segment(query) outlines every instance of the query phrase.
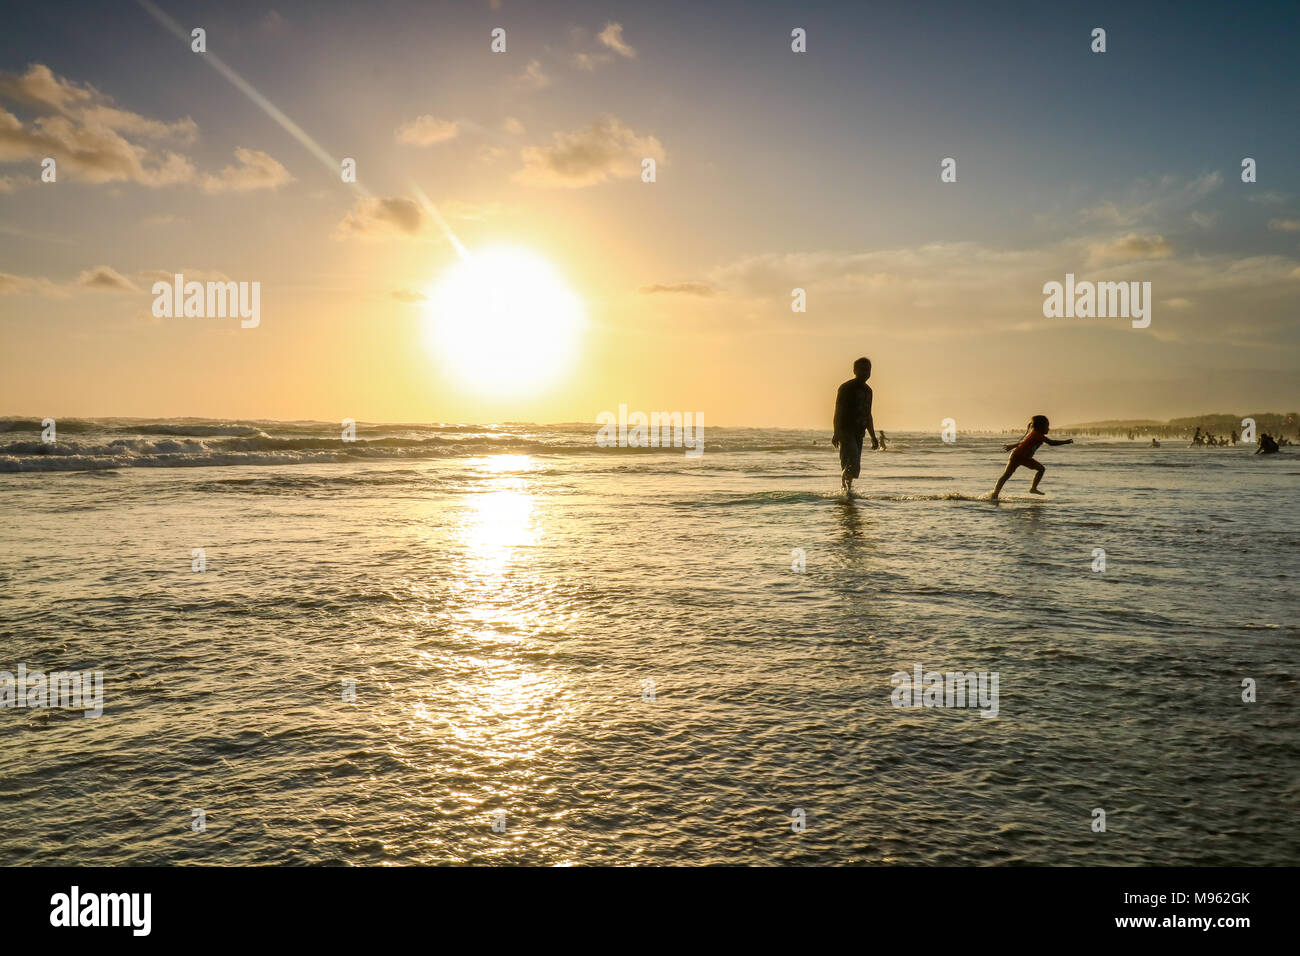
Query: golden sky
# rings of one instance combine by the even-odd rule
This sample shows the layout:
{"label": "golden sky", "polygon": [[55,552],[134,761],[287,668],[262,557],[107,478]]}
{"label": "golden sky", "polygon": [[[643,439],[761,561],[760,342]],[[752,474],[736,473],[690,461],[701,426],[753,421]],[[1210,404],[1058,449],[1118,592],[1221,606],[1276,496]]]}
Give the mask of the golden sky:
{"label": "golden sky", "polygon": [[[955,9],[943,31],[918,13],[800,12],[721,3],[706,10],[568,3],[334,5],[264,9],[118,7],[70,18],[39,10],[0,45],[0,414],[404,421],[585,421],[614,408],[702,411],[710,424],[828,427],[834,392],[859,354],[873,357],[878,422],[883,428],[1004,427],[1042,411],[1058,422],[1294,409],[1300,243],[1294,70],[1269,72],[1292,54],[1237,25],[1208,19],[1173,38],[1143,13],[1113,14],[1111,51],[1094,55],[1076,17],[1048,15],[1012,23]],[[512,336],[467,305],[454,321],[483,325],[474,354],[443,355],[430,333],[439,285],[462,259],[457,241],[471,258],[501,247],[523,250],[581,300],[582,327],[553,382],[535,386],[511,373],[510,341],[546,342],[554,305],[538,298]],[[1153,323],[1043,317],[1043,286],[1066,276],[1153,283]],[[261,323],[152,315],[152,283],[178,272],[191,279],[261,283]],[[166,27],[169,17],[181,31],[206,30],[202,54]],[[1189,62],[1186,50],[1214,42],[1218,58]],[[807,29],[807,53],[790,51],[791,27]],[[1259,181],[1242,183],[1240,162],[1255,157]],[[940,182],[943,158],[956,158],[957,182]],[[57,181],[41,182],[43,157],[56,159]],[[342,159],[356,159],[357,184],[342,181]],[[792,289],[806,290],[807,312],[791,311]],[[489,49],[495,27],[506,30],[506,52]],[[656,160],[656,181],[642,181],[644,159]],[[480,368],[470,383],[447,364]]]}

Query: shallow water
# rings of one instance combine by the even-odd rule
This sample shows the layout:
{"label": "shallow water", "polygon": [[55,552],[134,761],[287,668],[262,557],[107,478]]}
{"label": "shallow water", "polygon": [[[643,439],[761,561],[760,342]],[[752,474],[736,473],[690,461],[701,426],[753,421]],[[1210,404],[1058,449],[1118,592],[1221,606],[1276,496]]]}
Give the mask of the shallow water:
{"label": "shallow water", "polygon": [[[0,863],[515,863],[1300,864],[1300,750],[1294,581],[1300,526],[1294,515],[1300,451],[1253,458],[1249,449],[1195,449],[1093,440],[1042,450],[1047,498],[1029,499],[1027,477],[1013,477],[1000,504],[982,500],[1002,467],[1001,437],[897,436],[888,453],[866,455],[855,501],[838,494],[837,461],[822,432],[706,429],[706,454],[594,448],[594,427],[359,428],[355,446],[306,423],[60,423],[60,450],[41,449],[38,423],[12,423],[0,447],[0,669],[103,669],[105,714],[2,708],[7,745],[0,753]],[[923,669],[998,673],[998,717],[970,708],[904,708],[891,705],[891,674]],[[1257,681],[1258,702],[1242,703],[1242,679]],[[1092,832],[1094,808],[1106,810],[1106,833]],[[342,701],[342,681],[356,680],[356,703]],[[207,570],[191,571],[192,549],[202,547]],[[206,831],[192,832],[193,809],[205,811]],[[1106,550],[1106,571],[1093,571],[1095,548]]]}

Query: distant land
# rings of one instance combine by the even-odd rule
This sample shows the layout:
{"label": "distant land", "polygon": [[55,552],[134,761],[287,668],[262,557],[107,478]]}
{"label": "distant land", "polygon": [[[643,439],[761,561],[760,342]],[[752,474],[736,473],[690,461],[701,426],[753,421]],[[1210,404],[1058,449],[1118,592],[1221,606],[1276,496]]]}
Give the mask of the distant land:
{"label": "distant land", "polygon": [[1162,421],[1141,419],[1096,421],[1062,426],[1057,431],[1083,435],[1115,435],[1124,436],[1132,433],[1134,437],[1190,437],[1197,427],[1206,433],[1227,435],[1234,430],[1241,432],[1243,418],[1254,419],[1257,434],[1267,433],[1277,437],[1295,435],[1300,438],[1300,413],[1286,413],[1214,413]]}

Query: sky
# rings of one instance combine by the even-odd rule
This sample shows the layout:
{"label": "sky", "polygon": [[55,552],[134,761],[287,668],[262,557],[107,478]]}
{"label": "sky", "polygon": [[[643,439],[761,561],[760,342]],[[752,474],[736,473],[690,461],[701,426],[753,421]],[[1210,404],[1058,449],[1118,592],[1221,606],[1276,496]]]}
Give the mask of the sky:
{"label": "sky", "polygon": [[[702,412],[710,424],[829,428],[835,390],[860,354],[873,358],[876,424],[886,429],[1007,428],[1041,412],[1060,422],[1297,410],[1300,354],[1300,6],[1259,3],[971,4],[439,2],[158,3],[24,5],[0,30],[0,414],[450,422],[587,421],[616,408]],[[540,296],[519,327],[556,374],[538,384],[516,375],[503,334],[468,305],[452,318],[438,291],[462,263],[503,246],[525,251],[581,301],[580,327],[570,346],[551,334],[554,306]],[[1151,326],[1134,329],[1127,318],[1045,318],[1043,285],[1071,273],[1081,280],[1151,282]],[[189,279],[260,283],[260,321],[154,315],[153,282],[179,272]],[[428,330],[435,321],[469,323],[472,354],[448,354]],[[205,30],[205,54],[166,27]],[[342,181],[342,159],[356,160],[356,184]],[[955,159],[956,182],[940,181],[943,159]],[[1242,182],[1243,158],[1256,160],[1256,182]],[[791,50],[793,29],[806,31],[806,53]],[[491,51],[493,29],[505,30],[506,52]],[[1092,52],[1095,27],[1106,30],[1106,52]],[[56,181],[42,181],[43,158],[55,159]],[[804,289],[807,311],[792,311],[793,289]]]}

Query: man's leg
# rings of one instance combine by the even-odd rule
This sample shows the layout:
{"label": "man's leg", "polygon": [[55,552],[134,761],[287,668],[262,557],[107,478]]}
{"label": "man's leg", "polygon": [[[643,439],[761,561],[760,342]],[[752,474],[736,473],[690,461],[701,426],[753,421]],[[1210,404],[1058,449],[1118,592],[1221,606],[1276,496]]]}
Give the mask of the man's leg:
{"label": "man's leg", "polygon": [[852,481],[858,477],[860,472],[861,440],[853,436],[843,436],[840,442],[840,454],[842,486],[850,492]]}

